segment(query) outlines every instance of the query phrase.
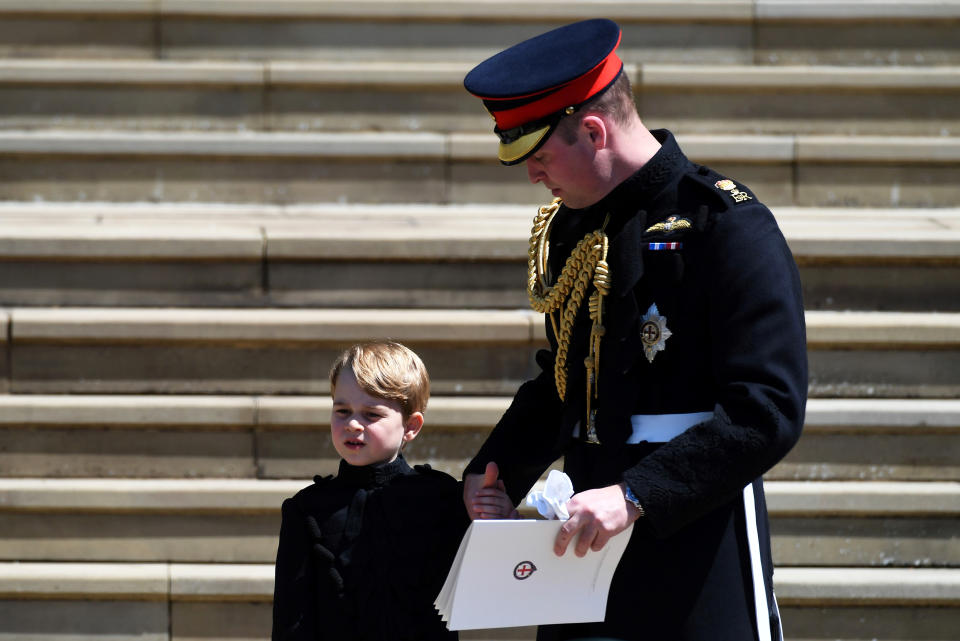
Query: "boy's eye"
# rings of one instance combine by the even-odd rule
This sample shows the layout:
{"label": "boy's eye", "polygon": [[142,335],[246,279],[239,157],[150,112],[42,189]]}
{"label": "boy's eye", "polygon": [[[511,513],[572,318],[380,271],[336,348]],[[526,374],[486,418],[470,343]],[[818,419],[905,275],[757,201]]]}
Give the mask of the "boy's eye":
{"label": "boy's eye", "polygon": [[340,408],[338,409],[334,409],[334,413],[339,416],[344,416],[349,414],[349,410],[348,410],[344,408]]}

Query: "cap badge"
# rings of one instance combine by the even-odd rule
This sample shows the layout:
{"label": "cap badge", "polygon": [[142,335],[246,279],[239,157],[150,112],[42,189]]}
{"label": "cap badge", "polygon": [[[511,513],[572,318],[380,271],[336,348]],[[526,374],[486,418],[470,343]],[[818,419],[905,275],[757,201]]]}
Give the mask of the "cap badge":
{"label": "cap badge", "polygon": [[738,203],[753,199],[750,195],[745,192],[741,191],[733,181],[728,179],[723,179],[715,183],[715,187],[724,191],[728,191],[733,200]]}
{"label": "cap badge", "polygon": [[666,326],[666,318],[660,315],[655,302],[650,307],[645,315],[641,318],[642,323],[640,331],[641,340],[647,360],[652,363],[657,352],[665,350],[665,341],[673,334]]}
{"label": "cap badge", "polygon": [[664,221],[654,224],[646,230],[646,233],[669,232],[688,229],[692,226],[690,219],[680,218],[676,216],[669,216]]}

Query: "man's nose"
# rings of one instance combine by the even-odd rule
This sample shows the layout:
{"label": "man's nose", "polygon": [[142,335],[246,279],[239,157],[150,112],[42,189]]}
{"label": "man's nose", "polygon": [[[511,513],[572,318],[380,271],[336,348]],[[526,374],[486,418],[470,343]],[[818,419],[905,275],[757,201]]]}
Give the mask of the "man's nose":
{"label": "man's nose", "polygon": [[526,164],[528,174],[528,178],[531,183],[535,184],[543,180],[543,173],[538,163],[535,161],[527,159]]}

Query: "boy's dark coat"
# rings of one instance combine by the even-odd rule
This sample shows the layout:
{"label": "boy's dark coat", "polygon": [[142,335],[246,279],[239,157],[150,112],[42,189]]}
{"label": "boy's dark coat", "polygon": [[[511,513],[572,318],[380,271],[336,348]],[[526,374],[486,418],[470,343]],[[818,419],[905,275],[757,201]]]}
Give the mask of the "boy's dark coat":
{"label": "boy's dark coat", "polygon": [[377,466],[353,467],[342,461],[337,477],[317,477],[313,484],[282,504],[283,517],[276,566],[272,641],[345,641],[456,640],[457,634],[448,632],[432,604],[443,583],[468,521],[462,498],[462,485],[450,476],[423,466],[410,467],[401,456],[394,462]]}

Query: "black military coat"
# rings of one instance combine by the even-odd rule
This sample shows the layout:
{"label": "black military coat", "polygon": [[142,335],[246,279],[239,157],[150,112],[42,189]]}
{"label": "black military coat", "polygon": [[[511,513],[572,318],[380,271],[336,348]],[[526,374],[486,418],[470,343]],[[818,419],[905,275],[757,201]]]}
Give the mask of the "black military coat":
{"label": "black military coat", "polygon": [[[783,457],[799,438],[805,410],[807,375],[804,315],[797,266],[771,213],[747,188],[686,159],[669,131],[653,131],[663,146],[642,169],[596,204],[583,210],[559,209],[550,236],[550,269],[555,276],[578,240],[607,222],[611,287],[604,315],[605,335],[601,341],[596,423],[600,446],[571,436],[585,416],[585,378],[583,365],[591,323],[584,304],[578,315],[567,361],[567,399],[559,399],[552,369],[557,346],[548,320],[546,326],[551,348],[536,354],[543,373],[520,388],[512,404],[465,472],[481,474],[487,461],[497,461],[510,496],[518,502],[550,464],[562,456],[577,491],[626,481],[647,512],[636,522],[631,542],[614,579],[604,626],[541,629],[540,638],[574,638],[584,636],[673,641],[756,638],[758,623],[744,528],[744,487],[753,485],[770,624],[778,628],[761,475]],[[666,443],[623,444],[631,432],[630,415],[713,412],[713,419],[694,426]],[[654,305],[671,334],[649,361],[644,349],[641,326]]]}
{"label": "black military coat", "polygon": [[462,485],[448,475],[422,466],[411,468],[401,456],[391,463],[357,468],[341,461],[337,477],[316,477],[314,483],[283,503],[283,515],[276,562],[272,641],[289,640],[373,641],[456,640],[457,634],[449,632],[432,604],[441,588],[469,520],[462,500]]}

